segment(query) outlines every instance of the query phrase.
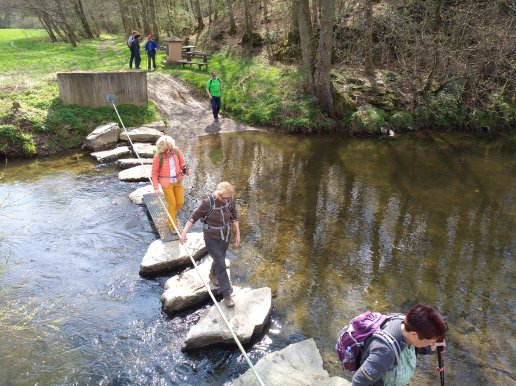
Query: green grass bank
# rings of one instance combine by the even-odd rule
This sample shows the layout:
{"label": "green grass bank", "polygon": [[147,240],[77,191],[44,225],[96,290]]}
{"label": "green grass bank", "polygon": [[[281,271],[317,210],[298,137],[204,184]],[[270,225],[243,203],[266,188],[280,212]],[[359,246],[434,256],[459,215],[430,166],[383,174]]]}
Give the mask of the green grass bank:
{"label": "green grass bank", "polygon": [[[508,98],[508,86],[493,92],[486,106],[472,110],[463,105],[460,98],[462,86],[456,83],[425,97],[424,102],[415,106],[403,90],[403,81],[395,72],[377,71],[376,79],[371,80],[350,69],[335,69],[331,77],[335,105],[340,118],[332,120],[322,113],[297,67],[282,65],[270,66],[264,54],[248,59],[232,54],[229,48],[212,56],[209,70],[215,70],[223,81],[224,89],[222,100],[223,114],[239,121],[288,133],[321,133],[339,131],[354,135],[379,135],[389,129],[397,131],[423,129],[488,131],[514,127],[516,112],[515,101]],[[128,50],[123,36],[102,35],[99,39],[81,41],[76,48],[64,43],[51,43],[43,30],[11,30],[0,30],[0,48],[3,53],[0,64],[0,155],[19,156],[45,155],[79,147],[87,134],[100,124],[118,120],[112,108],[89,108],[64,105],[60,102],[56,79],[56,72],[76,70],[112,71],[128,68]],[[210,72],[176,66],[160,66],[158,70],[169,73],[190,83],[203,94]],[[135,126],[157,119],[158,112],[151,102],[147,107],[118,106],[127,126]],[[156,62],[163,64],[166,55],[159,51]],[[143,57],[143,68],[147,60]]]}

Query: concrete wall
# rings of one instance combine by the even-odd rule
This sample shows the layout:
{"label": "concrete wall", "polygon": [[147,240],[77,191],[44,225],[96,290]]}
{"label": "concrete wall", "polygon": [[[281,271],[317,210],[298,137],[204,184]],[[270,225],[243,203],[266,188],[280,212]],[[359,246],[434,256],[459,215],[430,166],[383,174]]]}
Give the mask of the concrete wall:
{"label": "concrete wall", "polygon": [[64,104],[73,104],[94,107],[111,106],[106,97],[107,94],[114,94],[116,98],[115,105],[125,104],[141,106],[145,106],[148,104],[147,85],[147,74],[143,71],[98,72],[63,72],[57,74],[60,97]]}

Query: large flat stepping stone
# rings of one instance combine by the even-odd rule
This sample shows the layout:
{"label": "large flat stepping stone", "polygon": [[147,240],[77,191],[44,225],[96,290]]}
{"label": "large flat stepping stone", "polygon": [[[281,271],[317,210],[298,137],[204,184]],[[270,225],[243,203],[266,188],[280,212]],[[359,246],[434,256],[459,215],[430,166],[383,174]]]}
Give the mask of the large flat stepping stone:
{"label": "large flat stepping stone", "polygon": [[[249,343],[253,335],[263,333],[271,312],[272,305],[271,288],[264,287],[259,289],[235,291],[233,297],[235,303],[235,307],[229,308],[224,305],[222,300],[219,304],[240,342],[244,344]],[[235,343],[230,332],[216,307],[212,306],[205,315],[201,318],[197,324],[190,329],[185,340],[184,349],[189,350],[197,349],[218,344],[235,345]]]}
{"label": "large flat stepping stone", "polygon": [[160,137],[164,135],[164,133],[154,128],[144,127],[140,127],[136,128],[129,128],[125,131],[120,132],[119,139],[122,141],[128,141],[129,137],[133,142],[150,142],[155,143]]}
{"label": "large flat stepping stone", "polygon": [[135,158],[126,158],[124,159],[118,159],[117,162],[117,166],[121,169],[127,169],[133,167],[138,166],[142,164],[152,165],[153,159],[151,158],[139,158],[141,159]]}
{"label": "large flat stepping stone", "polygon": [[[196,269],[192,268],[178,275],[172,277],[165,282],[165,290],[160,299],[162,303],[164,311],[168,313],[176,312],[190,307],[194,305],[202,303],[210,298],[209,294],[200,277]],[[209,256],[198,265],[198,269],[205,282],[209,284],[211,290],[215,295],[219,295],[219,287],[214,285],[209,279],[209,274],[213,259]],[[229,268],[230,262],[226,258],[226,267]],[[231,275],[228,268],[228,275]]]}
{"label": "large flat stepping stone", "polygon": [[153,144],[147,143],[133,143],[133,151],[138,153],[138,155],[142,158],[153,158],[155,151],[155,147]]}
{"label": "large flat stepping stone", "polygon": [[116,145],[118,141],[120,129],[117,123],[111,122],[106,124],[99,126],[91,133],[86,137],[85,144],[86,147],[95,151],[98,150],[108,148]]}
{"label": "large flat stepping stone", "polygon": [[118,176],[119,180],[129,182],[135,182],[148,181],[151,176],[152,169],[152,165],[140,165],[124,170],[120,171]]}
{"label": "large flat stepping stone", "polygon": [[[137,189],[128,195],[129,199],[134,203],[138,205],[142,205],[144,203],[143,198],[144,195],[149,194],[154,194],[154,189],[153,187],[150,183],[149,185],[143,186]],[[159,190],[163,200],[165,200],[162,191],[161,185],[158,185]]]}
{"label": "large flat stepping stone", "polygon": [[185,246],[187,247],[195,261],[199,260],[203,256],[207,253],[203,235],[203,232],[194,232],[188,234],[188,238],[185,245],[182,244],[177,240],[166,242],[160,239],[154,241],[150,245],[140,265],[140,274],[156,274],[183,267],[187,266],[192,263],[186,251]]}
{"label": "large flat stepping stone", "polygon": [[[308,339],[304,341],[290,345],[279,351],[271,353],[260,359],[254,366],[256,371],[266,386],[352,386],[349,381],[340,377],[330,377],[327,371],[323,369],[323,362],[320,354],[313,339]],[[258,380],[250,368],[232,384],[235,386],[259,386]]]}
{"label": "large flat stepping stone", "polygon": [[119,159],[119,158],[128,156],[132,154],[131,150],[126,146],[121,146],[110,150],[100,151],[91,153],[91,157],[92,156],[97,159],[98,163],[105,163],[113,161]]}

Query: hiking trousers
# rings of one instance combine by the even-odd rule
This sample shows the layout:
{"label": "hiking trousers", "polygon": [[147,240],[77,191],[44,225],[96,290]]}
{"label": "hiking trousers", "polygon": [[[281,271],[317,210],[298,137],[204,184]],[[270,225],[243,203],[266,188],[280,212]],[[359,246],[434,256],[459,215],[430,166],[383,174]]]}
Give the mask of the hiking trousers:
{"label": "hiking trousers", "polygon": [[[163,192],[168,206],[168,212],[170,216],[179,229],[177,215],[178,210],[183,206],[184,202],[184,188],[182,183],[177,182],[175,183],[170,183],[169,187],[166,188],[162,187]],[[170,229],[174,230],[172,224],[168,218],[167,225]]]}
{"label": "hiking trousers", "polygon": [[218,119],[218,115],[221,108],[221,97],[219,96],[212,96],[211,103],[212,107],[213,115],[215,119]]}
{"label": "hiking trousers", "polygon": [[147,60],[148,65],[148,69],[150,72],[151,68],[151,60],[152,62],[154,70],[156,69],[156,63],[155,59],[156,53],[147,53],[147,57],[148,61]]}
{"label": "hiking trousers", "polygon": [[215,275],[218,280],[219,284],[219,293],[224,296],[232,294],[232,288],[229,277],[227,273],[225,260],[226,254],[229,244],[230,243],[220,239],[215,239],[208,237],[205,234],[204,238],[208,253],[212,257],[213,261],[211,268],[211,272]]}

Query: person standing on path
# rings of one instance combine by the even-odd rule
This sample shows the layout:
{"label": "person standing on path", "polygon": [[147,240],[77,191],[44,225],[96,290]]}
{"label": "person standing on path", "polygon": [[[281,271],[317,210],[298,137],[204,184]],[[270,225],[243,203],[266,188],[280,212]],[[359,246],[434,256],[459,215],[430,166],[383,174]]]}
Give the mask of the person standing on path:
{"label": "person standing on path", "polygon": [[216,72],[213,71],[211,74],[211,77],[206,84],[206,91],[210,99],[214,118],[216,122],[219,120],[218,116],[221,106],[221,101],[222,81],[217,76]]}
{"label": "person standing on path", "polygon": [[148,66],[148,71],[151,71],[151,60],[152,60],[154,72],[156,69],[156,52],[158,48],[158,44],[156,42],[152,37],[152,35],[148,35],[147,38],[147,42],[145,46],[145,51],[147,52]]}
{"label": "person standing on path", "polygon": [[132,31],[131,35],[128,37],[127,41],[127,45],[130,50],[130,58],[129,67],[132,68],[132,64],[134,59],[134,53],[131,46],[134,39],[134,37],[137,33],[136,31]]}
{"label": "person standing on path", "polygon": [[131,53],[130,68],[132,68],[132,60],[134,56],[135,66],[136,69],[140,69],[140,64],[141,60],[140,53],[140,36],[142,36],[138,33],[136,33],[131,43]]}
{"label": "person standing on path", "polygon": [[181,243],[185,243],[187,239],[186,235],[191,226],[198,220],[201,219],[203,223],[203,231],[205,243],[209,254],[213,260],[209,275],[210,280],[214,285],[219,287],[219,292],[224,296],[224,304],[228,307],[234,307],[235,303],[231,295],[233,291],[231,283],[227,272],[225,259],[229,243],[232,225],[235,235],[235,246],[240,246],[240,232],[239,228],[238,215],[234,198],[234,187],[228,182],[220,182],[213,193],[206,196],[187,222],[180,236]]}
{"label": "person standing on path", "polygon": [[[184,203],[184,189],[182,182],[185,174],[189,174],[183,155],[180,149],[176,146],[173,138],[166,135],[159,138],[156,143],[157,150],[153,159],[151,177],[154,190],[157,196],[159,193],[159,188],[158,184],[162,185],[163,192],[168,205],[168,212],[177,228],[181,229],[177,219],[177,213]],[[169,217],[166,225],[174,232],[173,225]]]}

